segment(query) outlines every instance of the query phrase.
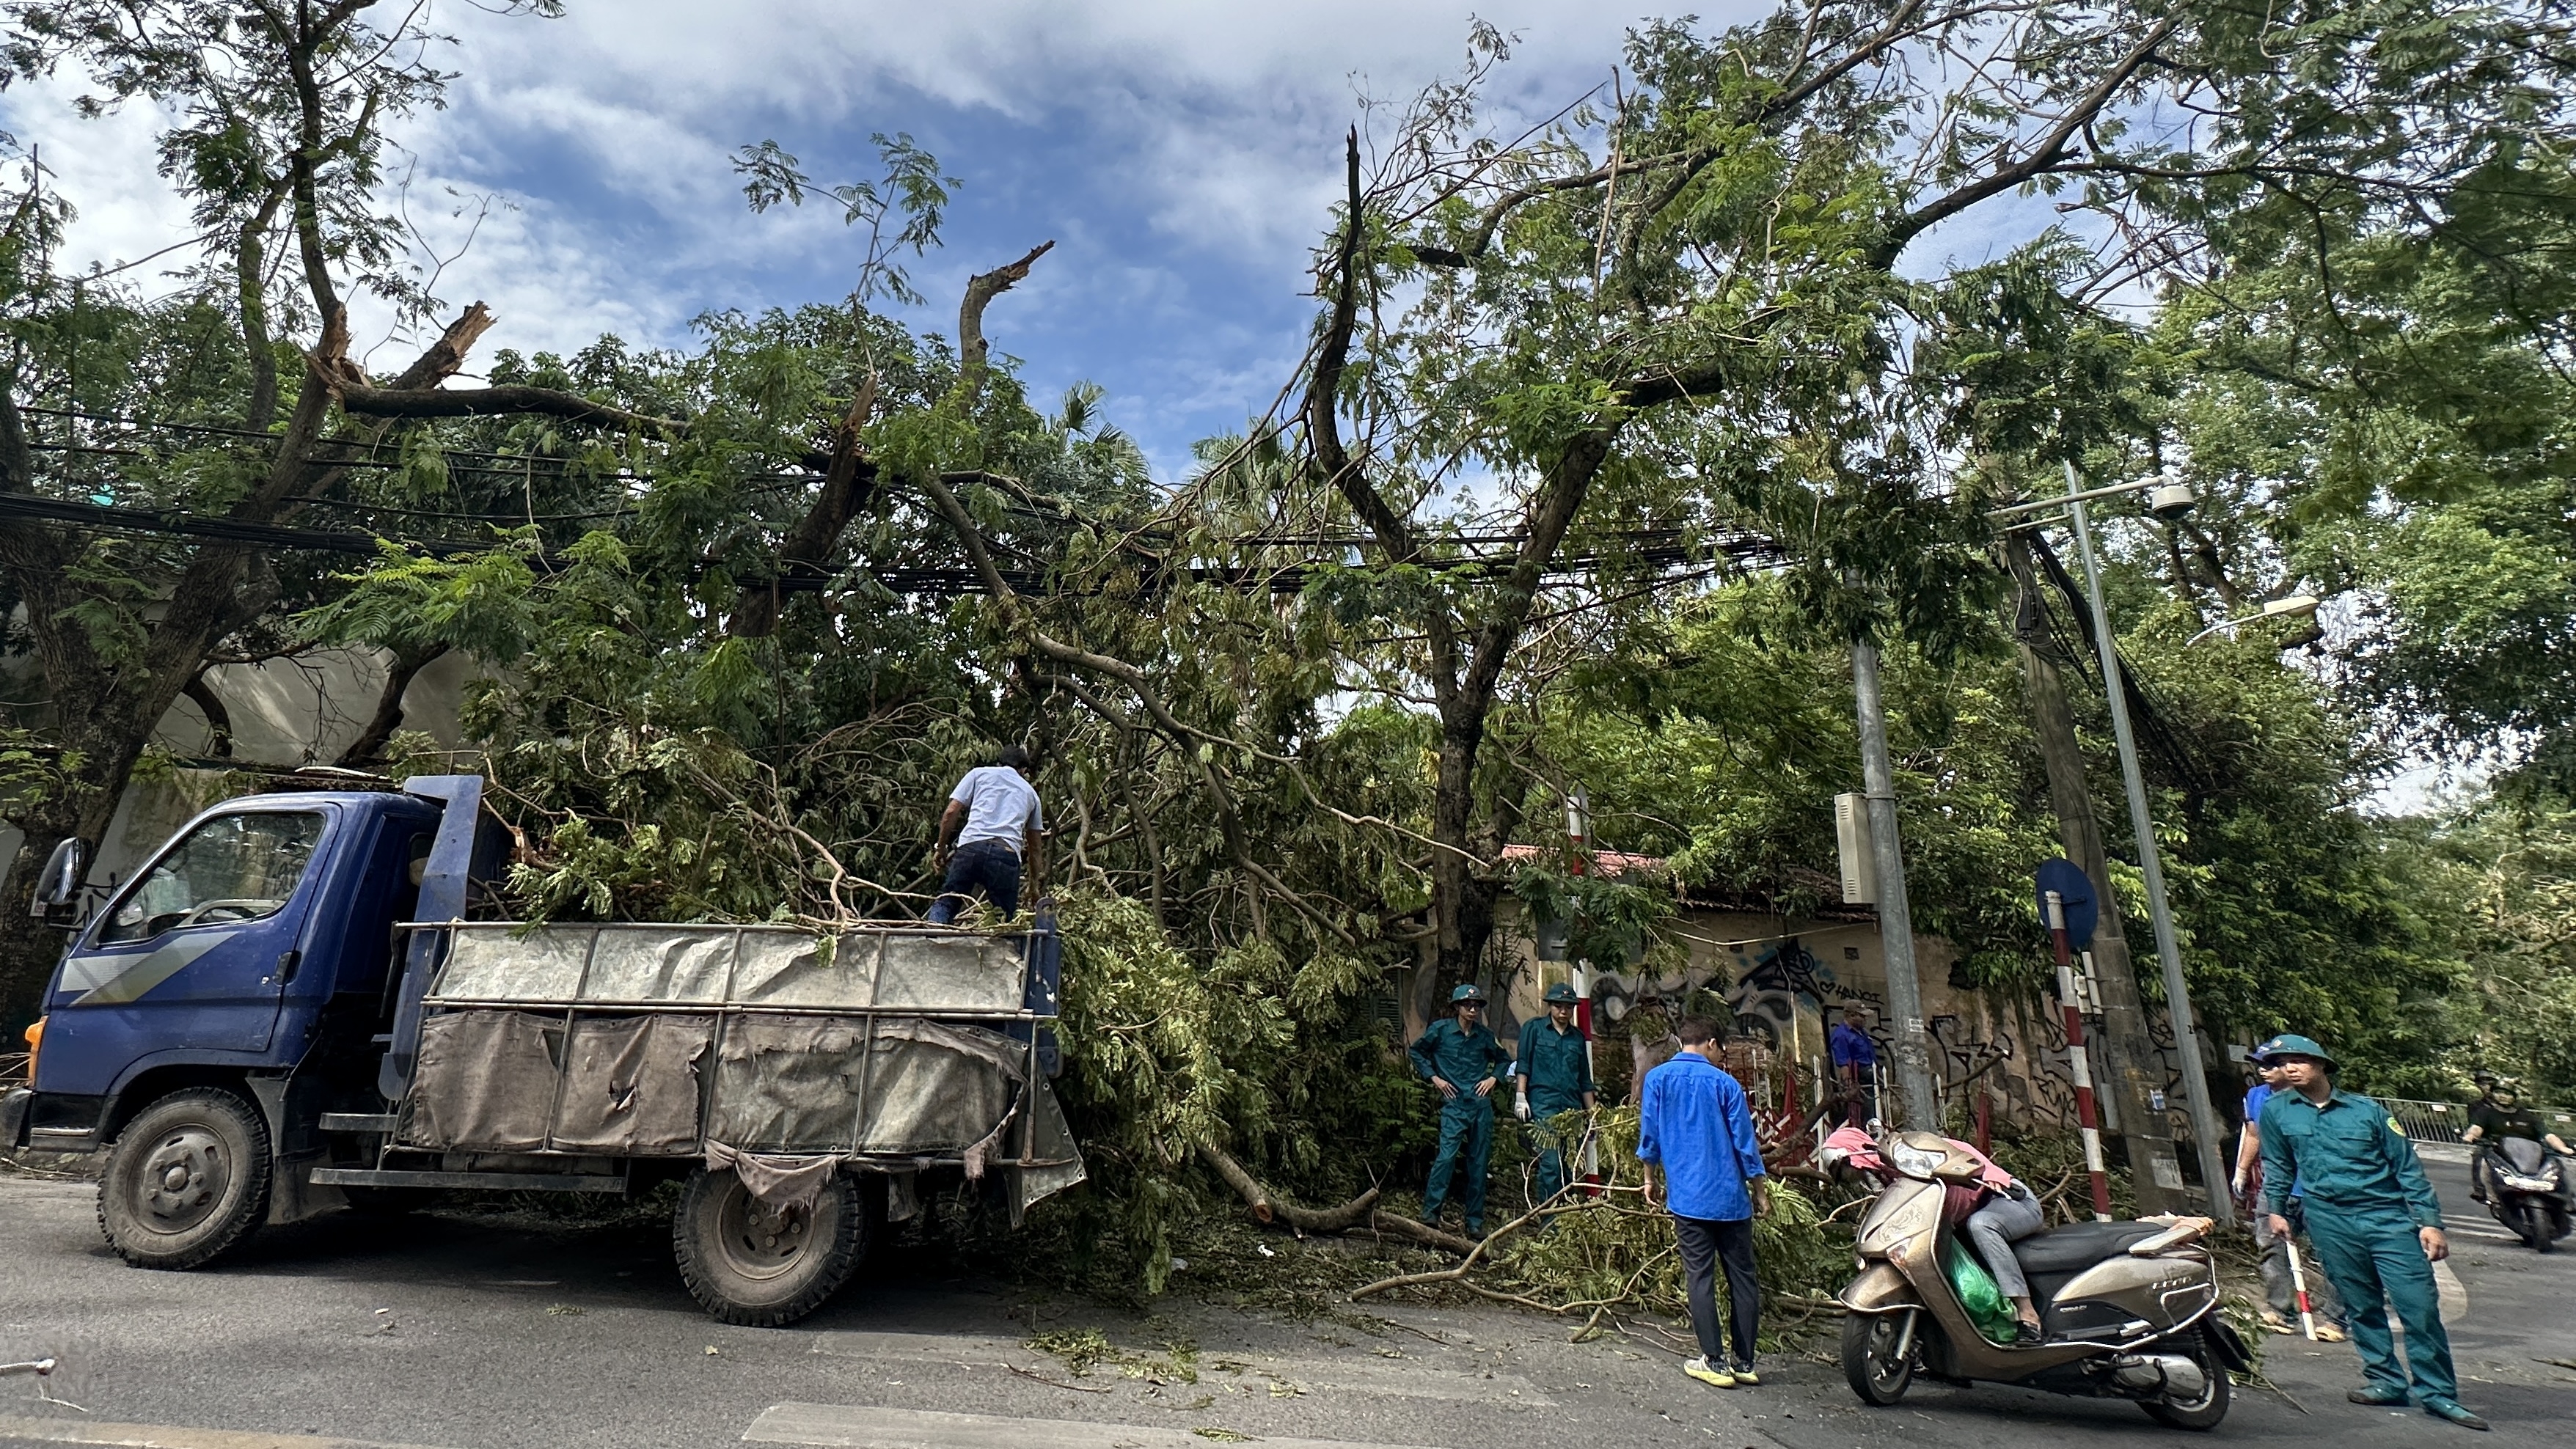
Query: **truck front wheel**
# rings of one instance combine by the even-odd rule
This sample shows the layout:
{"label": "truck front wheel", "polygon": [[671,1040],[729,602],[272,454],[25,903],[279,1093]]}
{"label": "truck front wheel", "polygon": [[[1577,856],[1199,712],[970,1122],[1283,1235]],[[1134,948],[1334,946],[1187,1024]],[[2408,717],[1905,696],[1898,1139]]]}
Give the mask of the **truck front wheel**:
{"label": "truck front wheel", "polygon": [[690,1175],[674,1213],[674,1250],[680,1271],[692,1294],[712,1317],[731,1325],[781,1327],[811,1313],[843,1285],[864,1256],[873,1216],[861,1183],[848,1173],[832,1173],[810,1204],[774,1207],[755,1198],[731,1170],[712,1172],[700,1167]]}
{"label": "truck front wheel", "polygon": [[180,1091],[155,1101],[129,1122],[113,1146],[100,1186],[98,1219],[108,1242],[129,1265],[181,1271],[206,1265],[240,1245],[267,1215],[272,1181],[269,1134],[254,1104],[230,1090],[203,1087]]}

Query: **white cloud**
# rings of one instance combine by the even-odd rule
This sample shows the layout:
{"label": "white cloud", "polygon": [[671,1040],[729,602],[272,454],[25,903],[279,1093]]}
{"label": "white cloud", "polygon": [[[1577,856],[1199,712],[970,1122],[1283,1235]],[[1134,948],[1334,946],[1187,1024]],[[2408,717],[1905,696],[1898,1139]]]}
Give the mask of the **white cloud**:
{"label": "white cloud", "polygon": [[[965,277],[1051,235],[1061,244],[997,317],[999,346],[1028,358],[1039,397],[1082,375],[1110,383],[1113,415],[1162,460],[1266,403],[1303,347],[1306,258],[1339,190],[1339,134],[1358,114],[1354,91],[1399,98],[1463,63],[1468,0],[1315,0],[1271,7],[1161,0],[984,0],[942,5],[871,0],[575,0],[568,19],[544,23],[451,3],[433,17],[460,42],[436,61],[459,72],[447,109],[411,119],[397,135],[417,156],[413,213],[444,247],[458,234],[449,189],[504,199],[437,288],[451,302],[485,299],[501,318],[486,347],[569,350],[610,329],[639,342],[678,342],[690,317],[710,308],[832,299],[848,284],[857,242],[819,208],[750,216],[726,160],[738,144],[774,136],[828,182],[867,173],[869,131],[912,130],[962,179],[944,252],[920,263],[915,279],[932,298],[954,298]],[[79,122],[59,81],[0,94],[8,129],[39,142],[85,216],[68,261],[122,261],[186,237],[186,214],[152,173],[149,113]],[[1631,13],[1563,0],[1497,0],[1472,9],[1524,40],[1495,89],[1498,103],[1543,114],[1607,75]],[[945,331],[949,314],[936,302],[918,322]],[[360,318],[362,344],[385,334],[385,320]],[[1702,7],[1723,16],[1756,9],[1744,0]]]}

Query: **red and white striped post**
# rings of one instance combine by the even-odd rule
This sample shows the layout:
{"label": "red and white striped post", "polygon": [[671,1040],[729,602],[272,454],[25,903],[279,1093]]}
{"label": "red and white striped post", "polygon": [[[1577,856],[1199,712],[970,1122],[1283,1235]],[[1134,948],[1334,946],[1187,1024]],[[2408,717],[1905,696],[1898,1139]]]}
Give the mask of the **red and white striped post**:
{"label": "red and white striped post", "polygon": [[2062,898],[2058,892],[2049,891],[2044,894],[2048,925],[2055,951],[2060,1001],[2063,1013],[2082,1140],[2096,1221],[2111,1221],[2111,1201],[2102,1148],[2097,1105],[2091,1074]]}
{"label": "red and white striped post", "polygon": [[[1569,874],[1576,876],[1586,875],[1589,866],[1588,813],[1588,792],[1579,783],[1565,800]],[[1587,1078],[1592,1077],[1594,1062],[1593,1005],[1588,974],[1582,961],[1569,961],[1569,982],[1576,994],[1576,1027],[1584,1044]],[[1599,1196],[1603,1179],[1595,1131],[1588,1125],[1578,1151],[1577,1175],[1593,1196]]]}

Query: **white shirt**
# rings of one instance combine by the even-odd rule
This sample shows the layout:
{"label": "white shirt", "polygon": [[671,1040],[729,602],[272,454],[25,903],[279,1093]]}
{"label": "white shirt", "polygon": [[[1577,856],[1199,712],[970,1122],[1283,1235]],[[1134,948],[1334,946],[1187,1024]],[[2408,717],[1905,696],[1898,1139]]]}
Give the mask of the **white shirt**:
{"label": "white shirt", "polygon": [[998,765],[969,770],[951,793],[951,800],[967,806],[967,819],[955,843],[960,847],[990,840],[1005,844],[1016,856],[1021,850],[1024,832],[1045,830],[1040,800],[1036,791],[1015,769]]}

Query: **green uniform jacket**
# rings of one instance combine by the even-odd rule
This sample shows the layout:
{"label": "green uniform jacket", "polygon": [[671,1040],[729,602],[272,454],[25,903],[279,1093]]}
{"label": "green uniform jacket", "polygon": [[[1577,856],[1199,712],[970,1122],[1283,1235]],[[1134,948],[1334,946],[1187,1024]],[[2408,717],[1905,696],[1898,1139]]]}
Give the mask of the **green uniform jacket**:
{"label": "green uniform jacket", "polygon": [[1541,1016],[1522,1023],[1514,1073],[1525,1080],[1533,1096],[1580,1107],[1583,1095],[1596,1092],[1584,1039],[1579,1029],[1558,1033],[1549,1017]]}
{"label": "green uniform jacket", "polygon": [[2410,1218],[2417,1226],[2442,1227],[2438,1200],[2401,1125],[2370,1097],[2336,1089],[2321,1108],[2293,1090],[2276,1090],[2264,1105],[2259,1126],[2264,1172],[2264,1207],[2268,1213],[2281,1214],[2292,1183],[2301,1182],[2311,1218],[2322,1208],[2332,1212],[2394,1211]]}
{"label": "green uniform jacket", "polygon": [[1464,1095],[1472,1095],[1474,1086],[1493,1074],[1488,1069],[1490,1065],[1507,1064],[1510,1060],[1491,1031],[1481,1024],[1469,1031],[1461,1031],[1454,1017],[1435,1022],[1411,1045],[1410,1054],[1415,1069],[1426,1080],[1436,1077],[1446,1080]]}

